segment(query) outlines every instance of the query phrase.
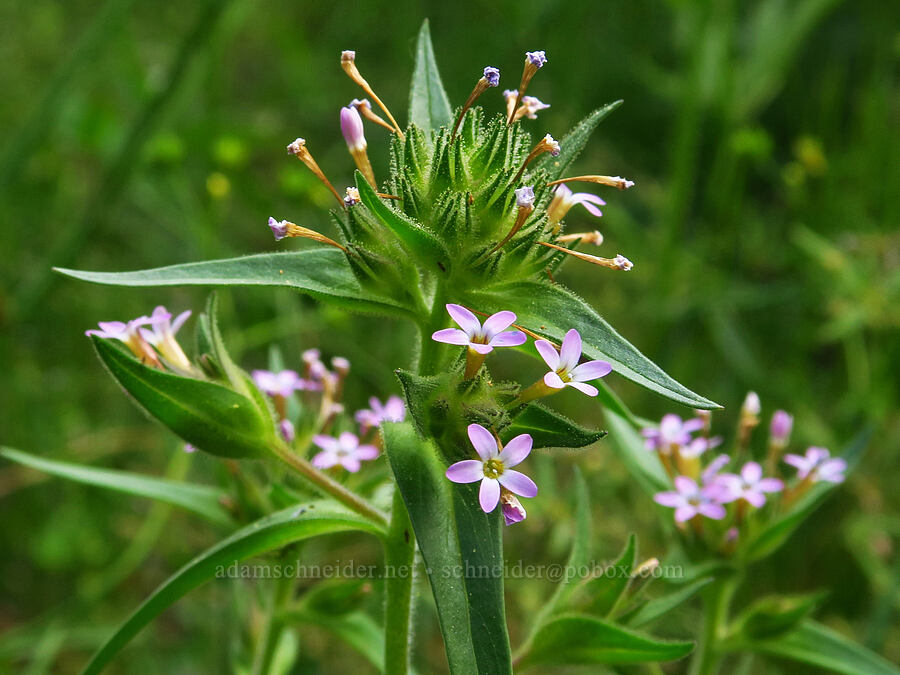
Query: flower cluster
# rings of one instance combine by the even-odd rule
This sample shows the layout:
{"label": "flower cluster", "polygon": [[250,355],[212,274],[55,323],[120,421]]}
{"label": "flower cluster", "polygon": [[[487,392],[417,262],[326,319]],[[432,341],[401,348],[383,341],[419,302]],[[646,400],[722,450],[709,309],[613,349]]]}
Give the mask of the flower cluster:
{"label": "flower cluster", "polygon": [[[538,487],[526,476],[510,469],[524,460],[531,451],[533,439],[528,433],[516,436],[503,447],[491,432],[479,424],[471,424],[468,428],[468,436],[479,458],[460,461],[450,466],[446,473],[448,479],[457,483],[481,482],[479,502],[484,512],[492,512],[500,502],[507,525],[524,520],[526,513],[516,497],[535,497]],[[432,340],[448,344],[466,347],[466,365],[464,376],[467,380],[476,376],[486,358],[495,348],[521,346],[527,341],[527,334],[515,327],[516,314],[510,311],[501,311],[487,317],[483,324],[474,313],[459,304],[447,304],[446,309],[458,328],[441,329],[433,333]],[[582,363],[582,340],[577,330],[570,329],[558,350],[549,340],[535,339],[535,348],[549,370],[542,378],[520,393],[512,404],[518,405],[571,387],[589,396],[598,396],[598,389],[587,383],[611,373],[612,365],[605,361],[595,360]]]}
{"label": "flower cluster", "polygon": [[[342,400],[345,381],[350,371],[350,361],[340,356],[331,359],[330,368],[323,362],[320,349],[308,349],[300,355],[303,365],[301,372],[291,369],[269,370],[258,369],[251,372],[251,378],[258,390],[269,398],[275,413],[277,428],[285,442],[294,446],[295,451],[304,451],[299,442],[301,438],[307,446],[310,441],[321,449],[312,459],[313,466],[323,469],[339,466],[351,472],[359,471],[362,461],[375,459],[379,454],[378,426],[384,422],[399,422],[405,420],[406,410],[403,402],[398,396],[390,396],[384,404],[374,396],[369,399],[370,408],[357,411],[353,417],[359,426],[359,434],[344,430],[334,436],[328,434],[334,426],[345,426],[354,422],[341,419],[345,409]],[[189,309],[175,317],[163,306],[157,306],[150,316],[142,316],[127,322],[100,322],[99,328],[86,331],[87,336],[119,340],[142,362],[154,368],[170,370],[179,375],[195,378],[215,377],[192,363],[176,339],[176,334],[190,316]],[[197,448],[186,443],[185,452],[194,452]],[[302,427],[304,434],[298,434],[298,427]]]}
{"label": "flower cluster", "polygon": [[[720,545],[727,550],[734,542],[753,510],[762,509],[775,496],[775,508],[786,508],[813,484],[820,481],[835,483],[843,481],[847,463],[841,458],[831,458],[828,449],[810,446],[805,456],[790,454],[780,457],[789,442],[793,419],[789,414],[779,410],[773,414],[769,430],[768,451],[763,464],[753,459],[746,461],[735,472],[727,472],[727,468],[750,454],[750,440],[753,429],[758,425],[761,406],[758,396],[752,391],[744,401],[739,417],[734,451],[730,454],[720,454],[704,465],[702,457],[706,451],[720,443],[722,439],[710,437],[710,414],[704,411],[695,418],[685,420],[674,414],[665,414],[658,426],[642,429],[646,448],[657,455],[673,484],[674,490],[658,492],[653,499],[660,505],[674,509],[674,519],[679,525],[691,522],[698,534],[703,535],[702,518],[725,523],[724,537]],[[797,469],[794,479],[775,476],[780,461]]]}

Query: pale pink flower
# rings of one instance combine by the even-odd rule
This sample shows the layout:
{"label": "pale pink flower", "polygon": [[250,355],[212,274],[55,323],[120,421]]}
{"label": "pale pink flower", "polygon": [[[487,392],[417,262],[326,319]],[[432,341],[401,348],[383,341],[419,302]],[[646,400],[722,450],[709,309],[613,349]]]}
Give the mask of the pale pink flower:
{"label": "pale pink flower", "polygon": [[600,360],[593,360],[579,365],[582,353],[582,338],[576,329],[571,329],[565,334],[559,354],[551,343],[545,340],[536,340],[535,345],[540,355],[550,369],[543,379],[544,383],[549,387],[556,389],[572,387],[589,396],[598,396],[599,390],[586,382],[603,377],[611,372],[612,368],[610,363]]}
{"label": "pale pink flower", "polygon": [[313,437],[313,443],[323,449],[311,459],[314,466],[321,469],[326,469],[339,465],[351,473],[359,471],[362,461],[372,460],[378,457],[379,451],[375,446],[368,444],[360,445],[358,436],[350,432],[343,432],[337,438],[326,435],[317,435]]}
{"label": "pale pink flower", "polygon": [[685,476],[676,476],[674,480],[675,491],[660,492],[654,496],[654,500],[661,505],[675,509],[675,520],[680,523],[692,519],[698,514],[718,521],[726,516],[725,507],[717,500],[716,489],[712,486],[699,487],[695,481]]}
{"label": "pale pink flower", "polygon": [[516,321],[516,315],[510,311],[501,311],[487,318],[483,325],[473,313],[464,307],[454,304],[447,304],[446,308],[451,317],[461,327],[440,330],[433,333],[432,339],[439,342],[456,345],[466,346],[480,354],[488,354],[496,347],[519,346],[527,340],[526,336],[522,331],[514,330],[510,331],[505,330]]}
{"label": "pale pink flower", "polygon": [[830,453],[826,448],[812,446],[808,448],[805,456],[789,454],[784,457],[784,461],[798,469],[798,478],[803,480],[811,476],[812,482],[824,481],[834,483],[842,483],[845,479],[844,472],[847,467],[846,461],[841,458],[830,458]]}

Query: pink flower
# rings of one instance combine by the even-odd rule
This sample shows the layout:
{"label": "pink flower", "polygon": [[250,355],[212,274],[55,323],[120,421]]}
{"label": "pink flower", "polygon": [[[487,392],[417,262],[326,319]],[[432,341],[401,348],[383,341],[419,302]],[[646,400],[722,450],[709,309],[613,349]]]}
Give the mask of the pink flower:
{"label": "pink flower", "polygon": [[361,461],[372,460],[379,456],[379,451],[375,446],[367,444],[360,445],[358,436],[350,432],[343,432],[336,438],[325,435],[315,435],[312,442],[323,450],[311,459],[314,466],[321,469],[327,469],[340,464],[343,468],[352,473],[358,472],[361,466]]}
{"label": "pink flower", "polygon": [[523,115],[530,119],[537,119],[537,112],[550,107],[550,105],[542,102],[534,96],[523,96],[521,102],[523,109]]}
{"label": "pink flower", "polygon": [[120,321],[104,322],[99,322],[99,330],[93,329],[84,332],[88,336],[95,336],[106,339],[115,339],[124,343],[138,359],[144,362],[149,362],[161,368],[159,357],[140,332],[140,327],[149,324],[153,323],[153,318],[145,316],[141,316],[126,323]]}
{"label": "pink flower", "polygon": [[673,445],[686,446],[691,443],[691,434],[703,428],[704,424],[703,420],[696,418],[683,421],[681,417],[675,414],[667,414],[661,420],[658,428],[644,428],[641,433],[646,439],[645,444],[647,448],[652,450],[661,449],[665,450]]}
{"label": "pink flower", "polygon": [[564,184],[559,184],[554,191],[554,196],[547,209],[548,220],[551,226],[558,224],[566,215],[571,208],[577,204],[581,204],[588,212],[597,217],[601,217],[602,213],[597,206],[605,206],[605,201],[600,197],[590,193],[575,193]]}
{"label": "pink flower", "polygon": [[522,434],[510,440],[502,450],[498,446],[498,442],[486,428],[478,424],[469,424],[468,429],[468,436],[480,459],[456,462],[447,469],[446,477],[454,483],[472,483],[480,480],[479,502],[484,512],[489,513],[495,509],[501,498],[501,486],[517,495],[530,498],[536,496],[538,489],[535,483],[527,476],[509,468],[519,464],[527,457],[532,448],[532,437],[528,434]]}
{"label": "pink flower", "polygon": [[778,445],[782,446],[786,445],[791,434],[793,423],[793,416],[782,410],[777,410],[772,416],[770,427],[770,437],[772,442]]}
{"label": "pink flower", "polygon": [[501,488],[500,502],[505,525],[508,526],[523,521],[528,515],[516,496],[506,489]]}
{"label": "pink flower", "polygon": [[447,304],[446,309],[450,315],[460,328],[450,328],[437,331],[432,335],[432,339],[443,343],[466,346],[478,353],[484,355],[489,353],[496,347],[517,346],[523,344],[527,338],[523,332],[516,330],[509,331],[505,330],[516,320],[516,315],[510,311],[501,311],[487,318],[483,325],[474,314],[464,307],[454,304]]}
{"label": "pink flower", "polygon": [[846,461],[840,458],[830,458],[830,453],[826,448],[812,446],[808,448],[805,456],[789,454],[784,457],[784,461],[798,469],[798,478],[804,480],[809,476],[813,482],[824,481],[834,483],[842,483],[845,479],[843,472],[847,469]]}
{"label": "pink flower", "polygon": [[284,440],[291,444],[294,441],[296,436],[295,432],[295,428],[292,422],[287,419],[283,419],[279,424],[279,430]]}
{"label": "pink flower", "polygon": [[714,459],[706,468],[703,472],[701,478],[704,486],[713,485],[719,476],[722,468],[730,462],[730,457],[725,454],[721,454]]}
{"label": "pink flower", "polygon": [[609,362],[598,360],[590,361],[579,365],[582,352],[582,339],[576,329],[571,329],[565,334],[559,354],[551,343],[545,340],[536,340],[535,345],[540,355],[551,370],[543,378],[544,383],[549,387],[556,389],[572,387],[589,396],[597,396],[599,389],[585,382],[603,377],[611,372],[612,368]]}
{"label": "pink flower", "polygon": [[252,378],[259,389],[266,394],[273,397],[277,396],[286,398],[292,395],[294,391],[308,389],[310,383],[302,379],[295,370],[283,370],[278,372],[274,372],[265,370],[254,370],[252,373]]}
{"label": "pink flower", "polygon": [[370,408],[357,411],[355,415],[355,419],[361,426],[364,432],[374,427],[378,426],[383,422],[401,422],[405,419],[406,413],[405,405],[402,399],[397,396],[390,396],[383,405],[375,396],[369,399]]}
{"label": "pink flower", "polygon": [[691,519],[699,514],[711,519],[719,520],[725,517],[727,511],[716,498],[716,490],[714,486],[705,486],[701,489],[695,481],[685,476],[676,476],[674,480],[675,491],[660,492],[654,496],[654,500],[661,505],[675,509],[675,520],[680,523]]}
{"label": "pink flower", "polygon": [[780,492],[784,487],[784,483],[776,478],[762,478],[762,468],[757,462],[747,462],[742,469],[740,475],[730,474],[723,474],[715,477],[715,484],[721,488],[717,496],[717,500],[723,503],[727,503],[742,499],[758,509],[766,503],[765,493]]}
{"label": "pink flower", "polygon": [[184,311],[172,320],[172,314],[163,306],[156,306],[150,318],[151,330],[140,328],[140,334],[147,342],[157,348],[164,358],[171,364],[183,370],[189,370],[193,367],[175,337],[175,335],[191,314],[190,310]]}

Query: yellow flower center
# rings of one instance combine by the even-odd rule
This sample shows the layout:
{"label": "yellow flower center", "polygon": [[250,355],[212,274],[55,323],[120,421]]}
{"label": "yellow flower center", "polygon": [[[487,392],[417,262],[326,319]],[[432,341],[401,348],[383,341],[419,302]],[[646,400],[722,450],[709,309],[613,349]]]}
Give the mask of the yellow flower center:
{"label": "yellow flower center", "polygon": [[483,463],[483,472],[486,478],[497,479],[504,471],[504,464],[498,459],[490,459]]}

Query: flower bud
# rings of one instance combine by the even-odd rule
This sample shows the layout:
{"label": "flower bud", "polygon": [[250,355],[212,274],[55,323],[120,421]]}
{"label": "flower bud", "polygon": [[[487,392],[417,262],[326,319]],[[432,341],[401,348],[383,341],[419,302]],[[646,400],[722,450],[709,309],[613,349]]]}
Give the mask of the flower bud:
{"label": "flower bud", "polygon": [[351,153],[366,149],[367,145],[364,132],[362,119],[356,107],[349,105],[341,109],[340,118],[341,130],[345,140]]}
{"label": "flower bud", "polygon": [[515,495],[503,488],[500,499],[505,525],[508,526],[522,521],[527,517],[527,513]]}
{"label": "flower bud", "polygon": [[792,430],[793,422],[793,416],[782,410],[777,410],[772,417],[770,427],[770,434],[772,442],[782,446],[786,445],[789,439]]}

